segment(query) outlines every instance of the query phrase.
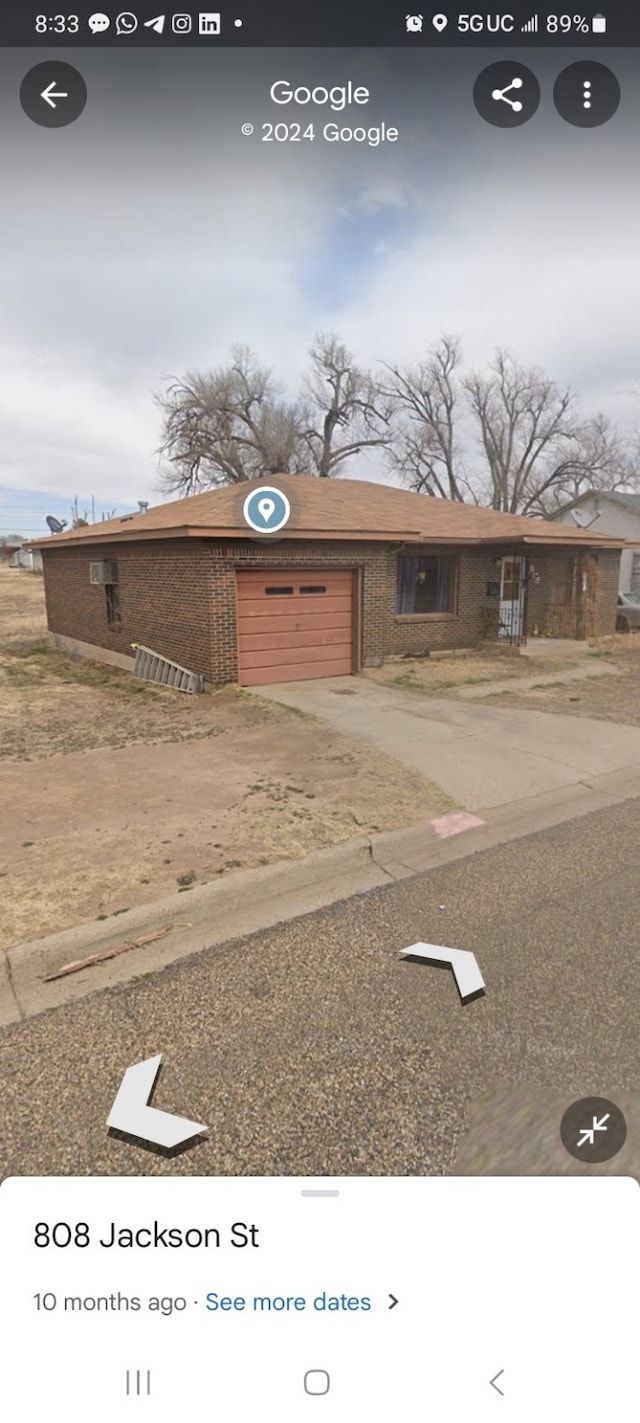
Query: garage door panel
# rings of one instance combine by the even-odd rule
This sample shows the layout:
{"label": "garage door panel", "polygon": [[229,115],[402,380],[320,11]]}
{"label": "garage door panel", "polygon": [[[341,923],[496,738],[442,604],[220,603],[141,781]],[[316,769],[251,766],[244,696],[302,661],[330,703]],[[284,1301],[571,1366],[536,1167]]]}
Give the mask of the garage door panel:
{"label": "garage door panel", "polygon": [[[281,586],[292,587],[296,593],[305,588],[320,587],[349,594],[353,583],[351,573],[327,573],[312,571],[301,575],[299,571],[270,573],[252,571],[248,572],[238,570],[238,598],[255,596],[255,590]],[[303,592],[301,596],[311,596]]]}
{"label": "garage door panel", "polygon": [[[339,661],[345,665],[346,672],[351,672],[351,641],[311,649],[304,647],[276,649],[270,647],[251,651],[243,658],[243,666],[248,669],[269,668],[277,664],[293,666],[297,664],[315,662],[318,667],[328,662]],[[323,671],[317,675],[325,675]]]}
{"label": "garage door panel", "polygon": [[267,670],[263,668],[247,669],[242,676],[242,686],[265,685],[272,683],[313,679],[314,678],[350,675],[352,668],[351,657],[349,661],[331,662],[319,664],[315,659],[312,663],[290,665],[275,665]]}
{"label": "garage door panel", "polygon": [[[299,647],[313,648],[327,646],[351,645],[351,627],[327,628],[320,625],[314,628],[298,628],[288,631],[276,629],[269,632],[269,645],[276,650]],[[264,650],[265,641],[263,633],[241,633],[238,640],[239,650],[241,654]]]}
{"label": "garage door panel", "polygon": [[324,618],[319,615],[312,616],[293,613],[290,616],[266,619],[239,619],[238,632],[240,636],[248,635],[258,637],[262,639],[273,634],[307,630],[311,633],[317,630],[348,630],[352,625],[349,613],[343,612],[334,614]]}
{"label": "garage door panel", "polygon": [[320,597],[266,597],[262,599],[243,600],[239,606],[239,619],[258,617],[288,616],[294,607],[297,614],[301,613],[307,616],[313,614],[324,616],[336,612],[343,612],[351,614],[351,597],[343,595],[327,595]]}
{"label": "garage door panel", "polygon": [[[320,571],[236,571],[239,681],[246,686],[279,681],[308,679],[313,677],[347,675],[353,671],[353,582],[351,572],[328,573]],[[280,589],[284,591],[269,593],[267,589]]]}

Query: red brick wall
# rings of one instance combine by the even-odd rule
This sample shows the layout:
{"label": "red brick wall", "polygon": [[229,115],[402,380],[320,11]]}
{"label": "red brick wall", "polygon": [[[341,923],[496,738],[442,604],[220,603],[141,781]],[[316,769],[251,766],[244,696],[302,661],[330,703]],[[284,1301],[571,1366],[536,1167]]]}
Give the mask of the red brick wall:
{"label": "red brick wall", "polygon": [[600,637],[615,633],[617,598],[619,582],[621,553],[607,550],[598,550],[597,557],[593,636]]}
{"label": "red brick wall", "polygon": [[[555,632],[556,636],[604,636],[615,632],[616,606],[620,559],[620,551],[598,550],[592,555],[577,554],[574,550],[532,549],[529,556],[534,573],[529,582],[527,609],[527,631],[530,636],[535,625],[541,635]],[[593,598],[582,592],[581,571],[590,567],[592,558]],[[573,605],[568,605],[563,611],[562,598],[567,591],[573,599]]]}
{"label": "red brick wall", "polygon": [[[495,608],[498,601],[487,594],[487,584],[500,578],[494,561],[508,549],[464,549],[459,551],[456,606],[454,615],[405,618],[396,617],[396,548],[374,543],[307,543],[295,540],[272,544],[243,540],[231,545],[196,539],[185,539],[44,550],[44,571],[48,621],[51,631],[129,656],[132,642],[138,642],[202,675],[213,685],[237,679],[235,584],[235,567],[360,568],[362,579],[362,662],[366,666],[393,654],[473,646],[483,635],[483,610]],[[619,554],[599,554],[597,593],[597,633],[614,629]],[[115,558],[118,565],[122,625],[116,628],[107,622],[105,588],[89,584],[89,562]],[[550,601],[555,569],[564,556],[561,550],[534,554],[542,582],[531,586],[527,621],[530,630],[539,602]],[[456,550],[444,547],[437,551],[449,555]],[[425,551],[404,546],[404,553]]]}
{"label": "red brick wall", "polygon": [[[205,541],[183,540],[61,549],[44,551],[44,578],[48,624],[51,631],[126,655],[132,656],[131,642],[139,642],[210,679],[212,670],[209,578],[210,554]],[[110,625],[107,620],[105,588],[89,583],[89,563],[105,559],[117,561],[122,622],[120,627]]]}
{"label": "red brick wall", "polygon": [[[459,558],[455,615],[396,617],[396,552],[398,547],[372,543],[328,544],[287,541],[271,546],[243,541],[218,550],[212,557],[212,575],[215,591],[213,618],[222,634],[219,646],[217,680],[235,680],[237,673],[235,633],[235,569],[266,567],[348,568],[362,571],[362,665],[371,665],[393,654],[472,646],[481,638],[482,608],[486,603],[486,582],[492,575],[493,555],[475,549],[464,552]],[[404,553],[424,553],[424,548],[415,549],[403,545]],[[456,555],[456,549],[442,547],[439,553]]]}

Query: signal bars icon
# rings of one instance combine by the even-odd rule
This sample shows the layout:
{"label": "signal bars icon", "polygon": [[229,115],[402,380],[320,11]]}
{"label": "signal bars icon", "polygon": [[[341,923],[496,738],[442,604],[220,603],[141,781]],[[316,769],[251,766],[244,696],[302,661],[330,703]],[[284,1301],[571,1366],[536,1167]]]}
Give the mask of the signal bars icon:
{"label": "signal bars icon", "polygon": [[521,30],[522,33],[537,33],[539,27],[537,14],[530,18],[527,22],[522,25]]}

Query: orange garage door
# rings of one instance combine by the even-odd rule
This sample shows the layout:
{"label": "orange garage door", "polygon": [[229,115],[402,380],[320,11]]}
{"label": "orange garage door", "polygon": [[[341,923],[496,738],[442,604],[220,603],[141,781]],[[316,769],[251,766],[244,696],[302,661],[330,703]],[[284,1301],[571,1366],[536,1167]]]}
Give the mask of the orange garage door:
{"label": "orange garage door", "polygon": [[239,572],[237,576],[237,596],[239,683],[246,686],[302,679],[349,674],[353,671],[353,578],[351,572]]}

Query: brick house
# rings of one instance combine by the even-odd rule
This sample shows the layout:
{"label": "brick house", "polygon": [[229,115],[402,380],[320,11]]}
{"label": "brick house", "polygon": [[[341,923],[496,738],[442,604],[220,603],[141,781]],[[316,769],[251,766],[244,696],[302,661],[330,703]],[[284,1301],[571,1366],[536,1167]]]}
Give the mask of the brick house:
{"label": "brick house", "polygon": [[[533,634],[580,638],[614,632],[622,539],[438,499],[381,484],[285,475],[215,490],[33,542],[42,551],[48,625],[56,644],[66,651],[131,668],[133,644],[141,644],[201,675],[210,687],[232,682],[248,685],[354,672],[398,654],[471,647],[495,638],[518,644]],[[266,487],[277,490],[289,505],[287,525],[272,534],[255,532],[244,519],[245,499]]]}

